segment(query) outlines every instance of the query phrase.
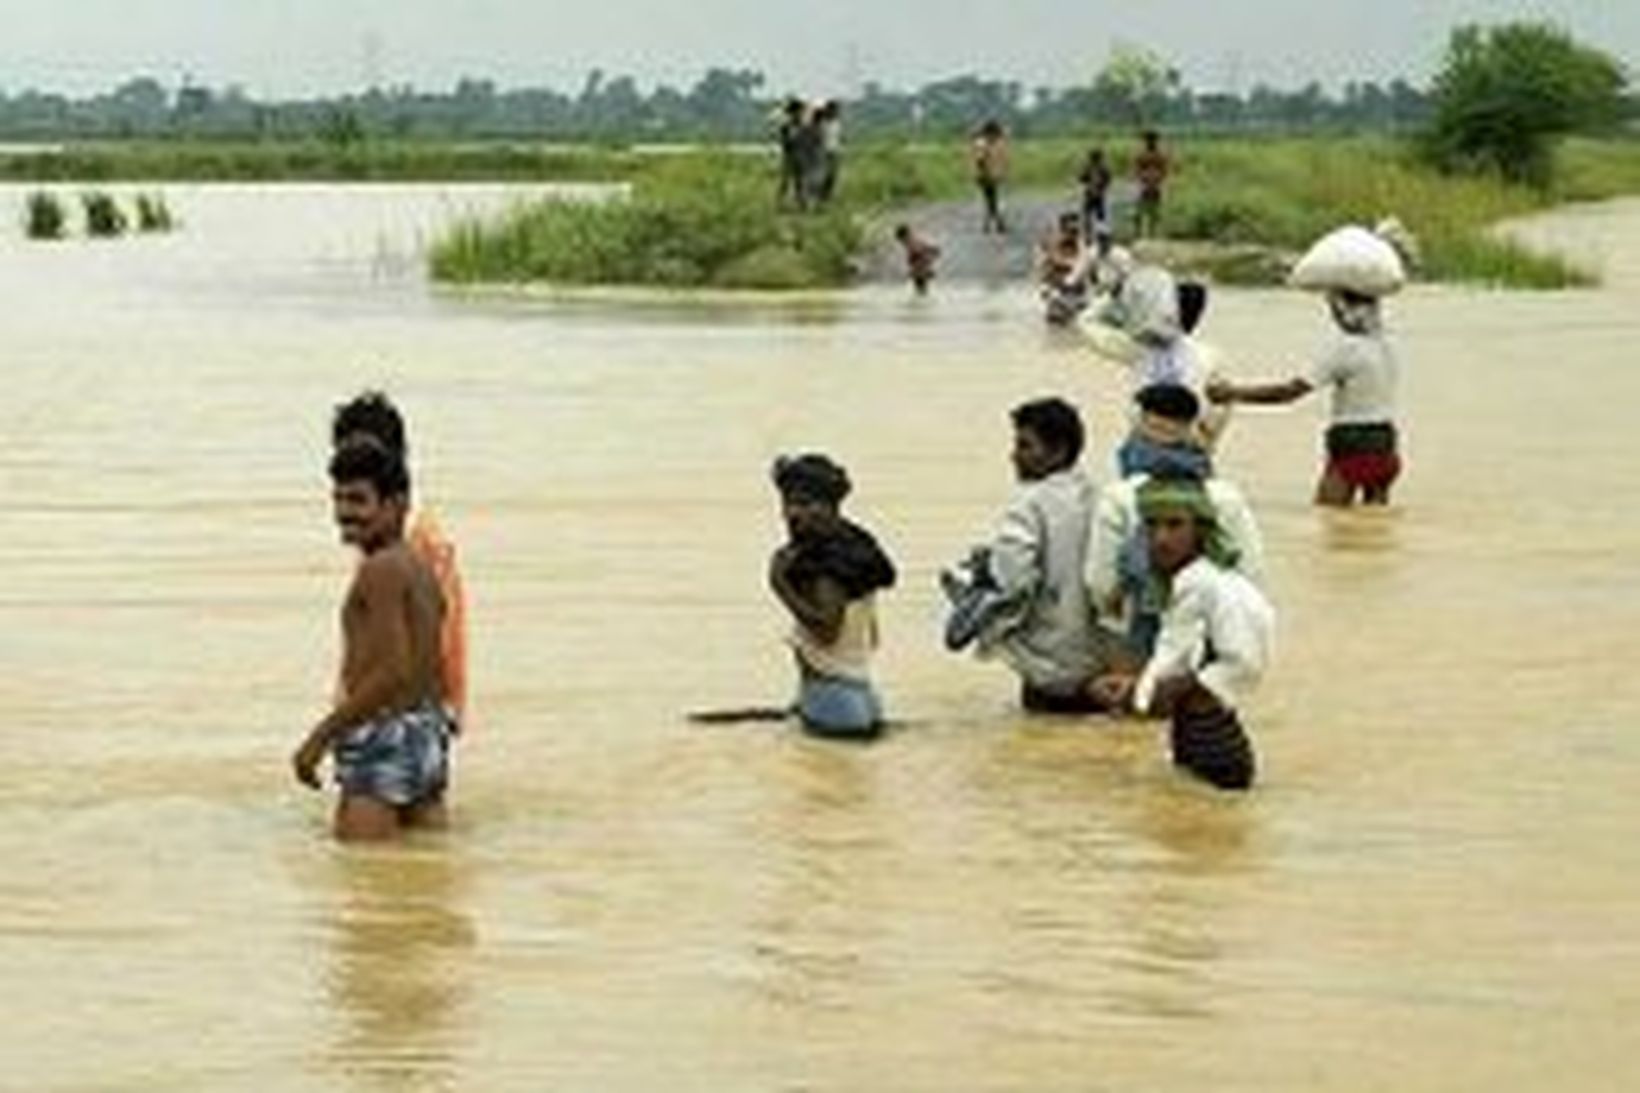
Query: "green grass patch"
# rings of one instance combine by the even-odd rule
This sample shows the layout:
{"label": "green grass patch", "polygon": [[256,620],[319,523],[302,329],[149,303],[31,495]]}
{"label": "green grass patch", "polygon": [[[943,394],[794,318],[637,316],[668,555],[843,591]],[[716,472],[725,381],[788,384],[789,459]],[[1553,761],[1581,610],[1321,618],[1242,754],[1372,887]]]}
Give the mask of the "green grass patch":
{"label": "green grass patch", "polygon": [[1298,251],[1329,229],[1350,221],[1370,225],[1389,214],[1399,217],[1417,236],[1423,253],[1422,275],[1430,279],[1523,288],[1558,288],[1590,284],[1593,276],[1558,256],[1533,251],[1492,231],[1500,221],[1539,211],[1560,200],[1603,198],[1640,190],[1640,143],[1577,142],[1561,150],[1563,186],[1550,194],[1494,178],[1441,175],[1421,165],[1408,146],[1391,140],[1363,138],[1331,141],[1209,142],[1183,150],[1163,220],[1167,234],[1230,243],[1255,242]]}
{"label": "green grass patch", "polygon": [[144,233],[162,233],[171,231],[175,226],[175,219],[162,193],[145,193],[135,196],[135,211],[138,230]]}
{"label": "green grass patch", "polygon": [[840,208],[817,214],[785,214],[774,208],[772,186],[758,169],[740,169],[705,155],[673,159],[640,177],[630,198],[595,202],[544,200],[519,205],[496,220],[467,220],[457,225],[432,251],[433,277],[455,283],[544,281],[554,283],[791,289],[846,284],[862,237],[854,216]]}
{"label": "green grass patch", "polygon": [[0,155],[0,179],[19,181],[111,182],[116,181],[582,181],[629,177],[642,168],[645,157],[630,152],[588,145],[571,147],[510,142],[446,143],[402,141],[365,141],[342,145],[317,140],[250,142],[179,140],[69,144],[61,149]]}
{"label": "green grass patch", "polygon": [[87,236],[95,237],[115,237],[124,234],[128,226],[127,216],[111,195],[100,191],[83,193],[81,198]]}
{"label": "green grass patch", "polygon": [[[837,208],[822,215],[799,217],[774,210],[774,154],[710,148],[687,154],[647,154],[619,147],[492,142],[463,143],[372,139],[354,142],[182,140],[71,145],[60,151],[0,156],[0,178],[87,183],[132,180],[631,182],[633,199],[601,206],[551,202],[519,208],[494,221],[461,223],[435,250],[434,276],[457,282],[485,281],[811,287],[846,283],[865,236],[859,224],[917,203],[974,198],[967,142],[856,144],[845,151]],[[1554,186],[1542,192],[1493,179],[1442,176],[1419,163],[1406,143],[1390,138],[1194,138],[1181,134],[1170,142],[1176,165],[1164,213],[1165,233],[1178,238],[1297,251],[1334,226],[1395,214],[1420,237],[1428,278],[1538,288],[1587,283],[1589,275],[1558,258],[1535,253],[1490,232],[1495,223],[1565,201],[1595,200],[1640,191],[1640,141],[1575,139],[1559,146]],[[1076,201],[1076,172],[1090,146],[1105,146],[1118,181],[1130,177],[1134,141],[1129,133],[1106,132],[1073,139],[1018,140],[1012,149],[1009,191],[1060,194],[1068,208]],[[1269,269],[1269,263],[1248,262],[1248,270]]]}
{"label": "green grass patch", "polygon": [[25,233],[29,239],[44,240],[56,240],[64,237],[66,230],[66,216],[61,200],[49,191],[39,190],[30,193],[26,199],[24,219]]}

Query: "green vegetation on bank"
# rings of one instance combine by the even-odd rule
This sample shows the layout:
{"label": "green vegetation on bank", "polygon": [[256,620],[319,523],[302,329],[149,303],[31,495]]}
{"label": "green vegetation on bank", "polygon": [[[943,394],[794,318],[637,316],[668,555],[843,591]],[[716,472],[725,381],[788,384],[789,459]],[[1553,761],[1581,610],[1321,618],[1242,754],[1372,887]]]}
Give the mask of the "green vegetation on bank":
{"label": "green vegetation on bank", "polygon": [[[837,208],[819,217],[776,212],[772,159],[700,153],[637,171],[633,199],[593,205],[549,201],[521,206],[494,222],[463,222],[435,248],[434,277],[455,282],[553,282],[785,288],[845,284],[851,276],[851,255],[862,239],[860,222],[885,221],[894,211],[923,202],[972,198],[973,185],[962,145],[876,146],[849,151]],[[1529,288],[1553,288],[1587,284],[1591,275],[1554,256],[1533,252],[1491,230],[1496,223],[1562,202],[1640,192],[1640,142],[1573,140],[1560,148],[1557,181],[1549,190],[1510,184],[1496,177],[1442,175],[1422,163],[1413,147],[1387,138],[1343,140],[1210,140],[1175,144],[1175,171],[1164,212],[1165,234],[1182,239],[1297,251],[1338,224],[1398,216],[1419,237],[1428,279]],[[1022,141],[1014,147],[1010,191],[1059,194],[1073,207],[1076,169],[1093,140]],[[1226,281],[1266,277],[1272,263],[1246,262],[1245,250],[1217,274]],[[1128,148],[1108,139],[1119,177],[1126,177]]]}
{"label": "green vegetation on bank", "polygon": [[729,160],[694,155],[677,159],[639,178],[629,199],[615,197],[602,201],[538,201],[519,205],[495,221],[469,220],[456,225],[436,246],[431,259],[435,278],[453,282],[544,282],[793,289],[837,285],[849,280],[852,258],[862,243],[859,221],[841,208],[803,217],[783,214],[772,205],[770,188],[761,172]]}
{"label": "green vegetation on bank", "polygon": [[317,140],[255,142],[175,140],[163,141],[85,143],[0,154],[0,180],[43,182],[185,181],[215,182],[290,181],[381,182],[392,181],[599,181],[629,177],[654,157],[595,145],[572,146],[505,142],[467,143],[370,140],[343,145]]}
{"label": "green vegetation on bank", "polygon": [[[974,198],[966,142],[860,143],[846,148],[838,206],[822,217],[800,217],[775,211],[773,151],[719,146],[672,154],[587,146],[362,142],[345,147],[320,142],[226,144],[182,141],[71,146],[56,154],[0,156],[0,177],[92,183],[134,179],[396,181],[627,182],[634,200],[597,206],[562,203],[522,207],[493,223],[459,225],[435,251],[434,276],[454,282],[550,280],[563,282],[798,287],[844,284],[850,279],[851,257],[887,218],[923,202]],[[1640,192],[1640,140],[1575,138],[1558,144],[1552,179],[1546,188],[1509,184],[1494,176],[1442,175],[1424,164],[1412,142],[1387,138],[1212,139],[1171,134],[1176,168],[1167,199],[1165,230],[1174,237],[1296,251],[1337,223],[1397,215],[1420,237],[1429,278],[1536,288],[1585,283],[1588,275],[1551,256],[1533,253],[1488,231],[1496,222],[1556,204]],[[1125,130],[1076,139],[1020,140],[1013,146],[1009,193],[1062,194],[1068,208],[1075,200],[1075,174],[1090,145],[1110,149],[1118,178],[1127,178],[1133,141]]]}

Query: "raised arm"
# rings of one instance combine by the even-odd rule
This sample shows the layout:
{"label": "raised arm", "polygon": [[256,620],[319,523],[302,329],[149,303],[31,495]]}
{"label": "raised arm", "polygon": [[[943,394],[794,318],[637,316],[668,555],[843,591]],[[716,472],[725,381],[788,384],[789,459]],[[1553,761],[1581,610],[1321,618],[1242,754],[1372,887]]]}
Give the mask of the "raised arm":
{"label": "raised arm", "polygon": [[1206,392],[1210,401],[1217,403],[1284,404],[1296,401],[1314,391],[1313,383],[1302,377],[1294,377],[1286,381],[1258,384],[1235,384],[1221,380],[1209,384]]}

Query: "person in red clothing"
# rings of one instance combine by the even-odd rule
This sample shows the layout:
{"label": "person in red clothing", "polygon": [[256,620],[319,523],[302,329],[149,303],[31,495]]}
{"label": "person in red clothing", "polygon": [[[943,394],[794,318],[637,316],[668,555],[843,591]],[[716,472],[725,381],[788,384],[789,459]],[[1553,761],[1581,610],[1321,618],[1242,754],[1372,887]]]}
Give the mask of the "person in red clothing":
{"label": "person in red clothing", "polygon": [[1159,132],[1147,129],[1142,135],[1143,145],[1134,162],[1135,179],[1137,186],[1137,197],[1135,209],[1135,235],[1140,239],[1159,233],[1163,191],[1171,166],[1169,156],[1161,149]]}
{"label": "person in red clothing", "polygon": [[917,235],[909,224],[901,223],[895,228],[894,236],[903,249],[908,277],[918,295],[926,295],[929,284],[934,276],[936,263],[942,251],[936,244]]}

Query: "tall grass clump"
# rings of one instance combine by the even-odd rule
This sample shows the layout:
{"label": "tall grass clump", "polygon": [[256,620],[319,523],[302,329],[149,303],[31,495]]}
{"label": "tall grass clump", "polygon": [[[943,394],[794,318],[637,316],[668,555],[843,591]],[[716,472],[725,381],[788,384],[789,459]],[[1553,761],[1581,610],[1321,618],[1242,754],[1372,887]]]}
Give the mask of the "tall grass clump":
{"label": "tall grass clump", "polygon": [[112,196],[102,191],[93,191],[81,195],[87,235],[95,237],[115,237],[123,234],[128,226],[126,216]]}
{"label": "tall grass clump", "polygon": [[1557,149],[1553,198],[1558,201],[1587,201],[1608,199],[1619,195],[1640,193],[1640,137],[1632,136],[1624,139],[1598,140],[1571,137]]}
{"label": "tall grass clump", "polygon": [[1328,230],[1348,222],[1370,225],[1391,214],[1400,218],[1418,237],[1423,254],[1423,274],[1432,279],[1537,288],[1587,284],[1591,277],[1557,256],[1536,253],[1491,231],[1498,222],[1544,208],[1549,198],[1540,191],[1487,176],[1443,176],[1420,164],[1410,149],[1389,140],[1369,139],[1323,141],[1223,141],[1190,147],[1183,155],[1164,215],[1167,234],[1225,242],[1257,242],[1298,251]]}
{"label": "tall grass clump", "polygon": [[548,200],[519,205],[496,221],[470,220],[457,225],[432,251],[433,277],[454,283],[535,281],[571,284],[625,284],[682,287],[801,288],[841,284],[847,280],[862,236],[852,216],[841,210],[802,215],[781,214],[773,205],[773,189],[762,171],[703,157],[684,157],[646,171],[628,198],[589,203]]}
{"label": "tall grass clump", "polygon": [[176,223],[163,194],[138,194],[135,200],[136,217],[138,230],[145,233],[160,233],[172,231]]}
{"label": "tall grass clump", "polygon": [[49,191],[39,190],[30,193],[26,199],[25,216],[25,231],[28,238],[40,240],[54,240],[63,238],[66,230],[66,216],[60,199]]}

